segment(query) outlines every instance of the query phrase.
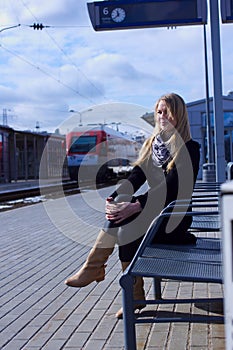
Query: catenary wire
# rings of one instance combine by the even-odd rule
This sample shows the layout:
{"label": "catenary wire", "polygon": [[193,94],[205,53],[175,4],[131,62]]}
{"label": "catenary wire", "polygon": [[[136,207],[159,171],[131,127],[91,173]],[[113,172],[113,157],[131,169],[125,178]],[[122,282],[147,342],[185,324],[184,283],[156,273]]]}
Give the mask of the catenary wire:
{"label": "catenary wire", "polygon": [[[101,94],[104,100],[109,101],[107,97],[103,95],[102,91],[92,82],[82,70],[78,67],[77,67],[76,63],[72,60],[71,59],[64,50],[59,44],[46,29],[47,28],[55,28],[59,26],[53,26],[49,25],[48,27],[47,25],[43,27],[45,27],[45,31],[48,36],[62,53],[75,68],[78,72],[82,74],[83,76],[93,88],[97,90],[97,92]],[[36,21],[39,22],[38,18],[37,18],[26,3],[22,0],[20,0],[23,5],[29,12]],[[61,28],[63,27],[64,29],[64,26],[61,26]],[[89,27],[91,26],[86,26]],[[30,26],[29,24],[28,26]],[[68,26],[67,27],[68,29]]]}

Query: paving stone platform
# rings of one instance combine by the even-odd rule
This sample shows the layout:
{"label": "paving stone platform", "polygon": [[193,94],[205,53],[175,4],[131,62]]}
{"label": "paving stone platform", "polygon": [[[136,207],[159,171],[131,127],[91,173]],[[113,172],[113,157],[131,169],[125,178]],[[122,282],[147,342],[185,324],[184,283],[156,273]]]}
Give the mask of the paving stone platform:
{"label": "paving stone platform", "polygon": [[[106,272],[106,279],[99,284],[95,283],[81,289],[67,287],[64,283],[65,279],[76,271],[83,263],[100,227],[103,222],[104,200],[111,191],[108,187],[97,192],[88,191],[80,195],[75,195],[64,198],[52,200],[0,213],[0,240],[1,244],[0,267],[1,272],[0,287],[1,312],[0,317],[1,332],[0,337],[0,349],[7,350],[61,350],[124,350],[123,321],[115,319],[115,313],[121,306],[121,293],[119,283],[119,279],[121,275],[117,251],[117,247],[109,260]],[[145,324],[137,326],[138,350],[159,350],[163,349],[176,350],[191,349],[189,350],[225,349],[224,325],[214,324],[164,323],[166,324]],[[222,287],[214,284],[206,284],[169,282],[165,281],[163,285],[164,293],[168,296],[173,297],[177,295],[187,297],[198,294],[198,296],[222,296]],[[195,305],[178,305],[176,313],[188,312],[202,314],[208,312],[219,313],[222,305],[216,305],[215,309],[208,310],[207,304],[198,309]],[[152,281],[146,278],[145,287],[148,297],[153,294]],[[173,311],[174,305],[160,306],[157,311],[161,313]],[[143,312],[150,312],[147,308]]]}

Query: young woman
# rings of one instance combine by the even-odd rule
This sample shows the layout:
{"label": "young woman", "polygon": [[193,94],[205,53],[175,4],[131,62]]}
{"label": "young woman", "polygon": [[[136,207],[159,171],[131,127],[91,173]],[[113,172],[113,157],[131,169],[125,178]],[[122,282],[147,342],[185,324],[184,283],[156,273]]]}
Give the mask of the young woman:
{"label": "young woman", "polygon": [[[143,237],[153,219],[171,202],[178,199],[190,199],[197,176],[200,156],[199,144],[191,138],[187,109],[184,100],[178,94],[170,93],[159,98],[155,105],[155,128],[152,136],[145,141],[138,158],[130,175],[106,201],[106,223],[97,238],[94,246],[91,250],[84,265],[76,274],[65,281],[68,286],[77,287],[83,287],[94,281],[101,282],[105,277],[105,263],[113,251],[116,242],[119,248],[119,258],[122,264],[123,271],[127,268],[136,252]],[[178,243],[195,243],[195,236],[186,232],[191,224],[190,217],[186,216],[178,222],[168,219],[155,238],[155,242]],[[134,299],[145,300],[142,278],[137,278],[134,285]],[[149,187],[148,192],[138,195],[136,193],[147,180]],[[117,318],[122,318],[122,309],[116,313]],[[143,303],[134,307],[139,309],[144,307]]]}

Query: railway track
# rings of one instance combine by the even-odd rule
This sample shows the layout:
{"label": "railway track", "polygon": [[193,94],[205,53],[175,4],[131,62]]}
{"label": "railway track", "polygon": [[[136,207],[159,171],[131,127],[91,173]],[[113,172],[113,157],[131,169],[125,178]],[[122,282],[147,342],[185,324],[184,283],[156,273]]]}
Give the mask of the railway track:
{"label": "railway track", "polygon": [[[42,186],[37,185],[25,188],[20,188],[2,191],[0,189],[0,212],[13,209],[24,206],[33,204],[51,199],[59,198],[65,195],[66,196],[73,195],[79,193],[83,190],[92,189],[96,188],[92,183],[87,181],[78,186],[77,182],[73,181],[65,181],[62,183],[51,184],[41,185]],[[97,187],[100,188],[111,186],[115,184],[120,179],[118,178],[116,179],[110,180],[106,183],[100,183]]]}
{"label": "railway track", "polygon": [[61,187],[65,191],[76,187],[77,189],[77,183],[71,182],[65,182],[61,184],[51,184],[44,186],[34,185],[36,186],[29,186],[25,188],[9,189],[11,190],[0,191],[0,203],[4,202],[22,199],[29,196],[31,197],[40,196],[42,191],[43,192],[47,192],[52,194],[53,193],[57,193],[61,192]]}

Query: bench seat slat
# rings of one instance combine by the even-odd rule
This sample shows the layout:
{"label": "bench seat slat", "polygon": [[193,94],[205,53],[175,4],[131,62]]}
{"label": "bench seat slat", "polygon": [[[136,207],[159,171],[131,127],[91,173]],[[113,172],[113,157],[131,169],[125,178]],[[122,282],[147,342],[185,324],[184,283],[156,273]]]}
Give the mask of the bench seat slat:
{"label": "bench seat slat", "polygon": [[141,257],[137,259],[131,271],[132,275],[167,279],[188,281],[197,282],[205,282],[222,283],[223,277],[222,264],[218,264],[198,262],[175,260],[169,260],[149,258],[143,258]]}
{"label": "bench seat slat", "polygon": [[177,249],[169,247],[168,248],[164,246],[165,247],[155,247],[157,248],[150,247],[146,247],[142,255],[142,257],[150,257],[156,259],[160,258],[161,259],[186,260],[184,261],[200,261],[210,263],[221,263],[222,259],[222,254],[217,250],[210,250],[210,249],[205,251],[202,249],[194,248],[184,249],[178,247]]}

